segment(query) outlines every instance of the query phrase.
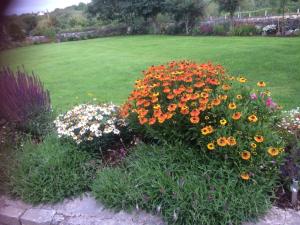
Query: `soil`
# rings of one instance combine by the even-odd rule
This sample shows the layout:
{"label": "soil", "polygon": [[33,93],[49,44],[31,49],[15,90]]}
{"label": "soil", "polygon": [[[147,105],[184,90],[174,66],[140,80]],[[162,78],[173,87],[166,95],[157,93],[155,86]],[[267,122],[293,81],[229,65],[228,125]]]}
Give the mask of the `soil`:
{"label": "soil", "polygon": [[274,202],[274,205],[280,208],[285,209],[289,209],[287,208],[293,209],[299,211],[300,209],[300,192],[299,190],[298,197],[298,202],[297,204],[293,206],[291,202],[291,193],[290,191],[285,189],[281,187],[282,188],[277,189],[276,193],[275,191],[276,199]]}

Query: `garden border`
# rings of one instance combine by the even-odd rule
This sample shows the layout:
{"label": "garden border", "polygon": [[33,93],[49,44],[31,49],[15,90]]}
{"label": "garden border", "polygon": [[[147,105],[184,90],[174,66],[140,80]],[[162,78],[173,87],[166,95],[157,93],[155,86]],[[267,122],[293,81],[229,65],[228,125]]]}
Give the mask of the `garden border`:
{"label": "garden border", "polygon": [[[103,225],[166,225],[158,216],[148,214],[144,212],[139,212],[135,211],[130,214],[123,211],[115,212],[105,209],[103,205],[99,203],[88,193],[81,197],[65,200],[64,202],[52,205],[48,204],[43,204],[35,206],[30,205],[18,200],[13,200],[5,196],[0,197],[0,225],[88,225],[92,224]],[[300,225],[300,211],[295,211],[291,209],[286,209],[286,210],[275,207],[273,207],[264,217],[260,219],[258,223],[246,223],[243,225]]]}

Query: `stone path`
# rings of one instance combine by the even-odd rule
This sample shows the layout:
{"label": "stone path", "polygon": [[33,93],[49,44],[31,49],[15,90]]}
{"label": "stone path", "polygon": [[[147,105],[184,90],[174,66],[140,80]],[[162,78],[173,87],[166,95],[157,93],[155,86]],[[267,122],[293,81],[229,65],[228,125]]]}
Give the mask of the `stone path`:
{"label": "stone path", "polygon": [[[135,211],[130,214],[123,211],[119,212],[113,212],[104,208],[104,206],[98,203],[88,194],[80,198],[76,198],[71,200],[66,200],[62,203],[51,205],[41,205],[33,207],[20,201],[12,200],[6,197],[0,197],[0,225],[167,225],[159,217],[142,212]],[[284,210],[274,207],[268,214],[257,223],[246,223],[243,225],[300,225],[300,211]]]}

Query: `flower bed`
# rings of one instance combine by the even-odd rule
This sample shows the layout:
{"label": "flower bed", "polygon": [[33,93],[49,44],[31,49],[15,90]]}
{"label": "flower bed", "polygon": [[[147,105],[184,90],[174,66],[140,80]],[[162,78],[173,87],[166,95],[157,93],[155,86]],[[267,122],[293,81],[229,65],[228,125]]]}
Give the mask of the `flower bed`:
{"label": "flower bed", "polygon": [[219,65],[207,64],[199,64],[187,61],[171,62],[166,65],[154,66],[145,71],[143,79],[136,81],[136,85],[127,102],[122,109],[122,116],[128,118],[133,126],[141,132],[154,138],[164,139],[172,143],[183,142],[198,149],[203,153],[220,160],[232,161],[233,167],[240,171],[240,176],[244,181],[257,176],[273,176],[281,160],[281,154],[283,150],[283,141],[276,132],[272,130],[272,125],[276,119],[280,107],[272,101],[269,91],[265,89],[266,83],[262,81],[257,83],[259,90],[253,90],[246,84],[247,79],[241,76],[237,77],[227,75],[223,67]]}

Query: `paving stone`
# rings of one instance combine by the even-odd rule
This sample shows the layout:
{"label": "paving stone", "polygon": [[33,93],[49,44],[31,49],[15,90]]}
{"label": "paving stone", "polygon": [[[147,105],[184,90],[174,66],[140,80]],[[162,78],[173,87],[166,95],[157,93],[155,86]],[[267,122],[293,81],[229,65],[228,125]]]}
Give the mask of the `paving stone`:
{"label": "paving stone", "polygon": [[56,212],[55,210],[37,209],[28,209],[21,218],[20,220],[21,220],[22,225],[51,225],[53,219]]}
{"label": "paving stone", "polygon": [[90,194],[87,194],[79,198],[72,199],[66,200],[62,203],[57,204],[51,207],[55,210],[58,212],[56,213],[62,214],[68,216],[77,216],[84,215],[93,216],[97,216],[102,213],[103,209],[104,211],[104,206],[96,201]]}
{"label": "paving stone", "polygon": [[59,225],[66,219],[64,215],[59,214],[55,214],[51,223],[51,225]]}
{"label": "paving stone", "polygon": [[20,217],[24,212],[24,210],[22,209],[10,206],[5,206],[0,208],[0,221],[2,224],[9,225],[20,225],[19,219]]}

